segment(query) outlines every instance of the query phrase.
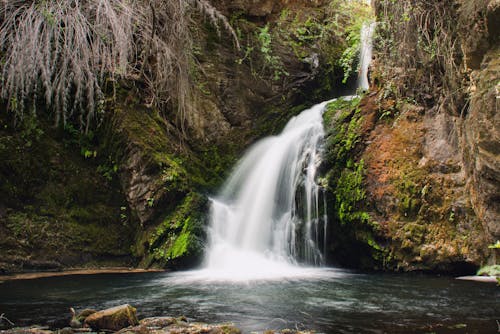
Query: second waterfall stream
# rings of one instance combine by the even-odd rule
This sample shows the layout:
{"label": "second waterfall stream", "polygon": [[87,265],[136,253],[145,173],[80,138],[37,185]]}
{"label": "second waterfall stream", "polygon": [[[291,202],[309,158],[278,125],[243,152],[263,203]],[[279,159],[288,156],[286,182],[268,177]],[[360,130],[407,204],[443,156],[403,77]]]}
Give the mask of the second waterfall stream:
{"label": "second waterfall stream", "polygon": [[[280,135],[264,138],[253,145],[239,162],[223,186],[219,194],[211,199],[209,241],[204,264],[204,276],[208,278],[233,280],[266,279],[277,277],[289,277],[306,275],[307,270],[299,265],[317,266],[324,264],[328,233],[326,202],[322,189],[316,182],[316,172],[320,163],[321,149],[324,132],[322,114],[329,101],[314,106],[291,119]],[[358,87],[366,90],[368,64],[371,58],[371,36],[374,24],[365,26],[362,33],[362,46],[359,69]]]}

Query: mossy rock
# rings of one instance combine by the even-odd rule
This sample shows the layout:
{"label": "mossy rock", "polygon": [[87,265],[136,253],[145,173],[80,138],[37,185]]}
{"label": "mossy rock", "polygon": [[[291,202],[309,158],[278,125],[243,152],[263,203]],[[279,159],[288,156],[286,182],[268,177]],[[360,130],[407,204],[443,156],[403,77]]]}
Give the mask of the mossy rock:
{"label": "mossy rock", "polygon": [[140,238],[136,247],[140,248],[146,245],[144,265],[149,266],[153,265],[175,267],[185,267],[198,263],[202,255],[206,238],[205,233],[206,221],[206,217],[208,210],[208,200],[205,196],[195,192],[192,192],[185,197],[182,203],[177,206],[171,213],[167,215],[159,225],[150,229]]}
{"label": "mossy rock", "polygon": [[117,332],[122,329],[130,326],[134,326],[139,324],[137,317],[135,308],[127,304],[92,313],[85,318],[84,324],[89,327],[95,330],[100,331],[104,330]]}

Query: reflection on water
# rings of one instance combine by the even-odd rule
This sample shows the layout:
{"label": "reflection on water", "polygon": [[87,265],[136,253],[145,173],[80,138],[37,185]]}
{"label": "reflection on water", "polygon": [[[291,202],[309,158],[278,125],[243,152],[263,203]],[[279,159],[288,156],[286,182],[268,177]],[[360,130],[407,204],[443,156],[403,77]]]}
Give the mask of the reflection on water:
{"label": "reflection on water", "polygon": [[184,315],[192,319],[209,322],[234,322],[246,332],[268,329],[292,328],[309,329],[327,333],[497,333],[496,320],[500,320],[500,289],[493,284],[459,281],[448,278],[421,276],[377,274],[361,274],[334,269],[304,269],[303,274],[265,280],[232,282],[214,279],[206,280],[204,271],[178,273],[132,274],[57,277],[32,280],[3,282],[0,286],[0,311],[18,325],[38,323],[61,327],[67,324],[69,316],[68,307],[100,309],[128,303],[138,308],[139,317],[166,315],[177,316]]}

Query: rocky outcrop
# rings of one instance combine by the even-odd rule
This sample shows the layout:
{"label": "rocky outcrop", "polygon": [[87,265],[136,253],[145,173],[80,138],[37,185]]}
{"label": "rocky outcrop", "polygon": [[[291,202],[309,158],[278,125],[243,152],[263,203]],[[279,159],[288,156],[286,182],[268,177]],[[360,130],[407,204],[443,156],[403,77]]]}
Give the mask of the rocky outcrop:
{"label": "rocky outcrop", "polygon": [[469,110],[463,125],[463,135],[461,139],[461,145],[463,149],[464,161],[467,174],[468,190],[476,214],[484,226],[491,241],[500,240],[500,118],[500,49],[497,48],[486,53],[482,63],[482,70],[471,73],[474,81]]}
{"label": "rocky outcrop", "polygon": [[[349,223],[336,227],[350,237],[332,246],[332,253],[337,254],[342,264],[375,268],[470,273],[486,263],[495,261],[492,251],[487,246],[499,239],[500,204],[500,137],[498,131],[500,120],[498,112],[500,69],[498,43],[498,1],[402,2],[379,0],[374,2],[379,19],[386,23],[378,28],[379,38],[384,38],[384,43],[376,44],[376,59],[372,66],[372,93],[365,97],[358,106],[348,106],[352,116],[342,120],[350,130],[346,137],[359,138],[346,159],[352,159],[351,166],[363,166],[363,182],[350,184],[360,196],[353,203]],[[333,208],[342,222],[338,209],[344,200],[339,189],[330,187],[335,197]],[[357,170],[347,164],[337,171],[338,175],[357,175]],[[360,124],[352,128],[353,120],[360,118]],[[338,128],[343,126],[326,122],[329,127]],[[337,113],[346,113],[341,107]],[[362,247],[366,252],[357,252]],[[432,18],[422,21],[421,17]]]}
{"label": "rocky outcrop", "polygon": [[[142,319],[139,323],[117,330],[107,330],[105,331],[120,334],[205,334],[209,333],[214,334],[240,334],[243,332],[237,327],[231,323],[215,324],[209,324],[205,323],[188,321],[185,317],[155,317]],[[86,328],[66,328],[54,330],[50,330],[46,327],[32,326],[33,327],[14,328],[7,330],[0,330],[1,334],[67,334],[88,333],[92,329]],[[270,334],[313,334],[315,331],[303,330],[297,330],[284,329],[280,330],[268,330],[263,333]]]}

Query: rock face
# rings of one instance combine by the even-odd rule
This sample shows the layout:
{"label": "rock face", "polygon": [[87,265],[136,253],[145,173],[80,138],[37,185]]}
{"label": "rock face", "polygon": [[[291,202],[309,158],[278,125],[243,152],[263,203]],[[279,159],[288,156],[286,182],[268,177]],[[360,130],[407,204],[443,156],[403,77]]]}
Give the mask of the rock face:
{"label": "rock face", "polygon": [[[330,129],[349,129],[346,138],[356,138],[354,146],[344,160],[351,160],[350,165],[334,164],[328,175],[353,175],[356,171],[352,166],[363,166],[363,181],[361,185],[352,181],[349,186],[357,191],[358,200],[348,204],[353,207],[345,223],[333,226],[334,234],[350,236],[331,245],[333,253],[341,264],[392,270],[424,270],[464,273],[474,273],[479,266],[495,261],[493,252],[487,246],[500,238],[500,134],[499,94],[500,68],[498,42],[498,1],[402,2],[380,0],[374,2],[378,17],[388,24],[379,26],[378,34],[387,41],[376,46],[376,60],[372,66],[372,92],[356,106],[339,107],[338,114],[357,115],[326,123]],[[342,189],[330,184],[334,199],[332,207],[341,223],[346,214],[338,209],[343,204]],[[420,18],[431,16],[432,20],[422,27]],[[439,39],[440,48],[431,47]]]}
{"label": "rock face", "polygon": [[125,305],[118,306],[108,309],[96,312],[89,315],[85,318],[84,325],[89,327],[95,330],[101,330],[118,331],[123,328],[136,325],[139,323],[136,314],[136,309],[126,303]]}
{"label": "rock face", "polygon": [[464,161],[468,177],[468,189],[470,193],[470,198],[478,218],[482,221],[487,232],[493,240],[500,240],[500,115],[499,111],[500,105],[500,48],[488,52],[484,57],[481,70],[473,74],[476,88],[471,97],[470,110],[464,121],[462,142]]}

